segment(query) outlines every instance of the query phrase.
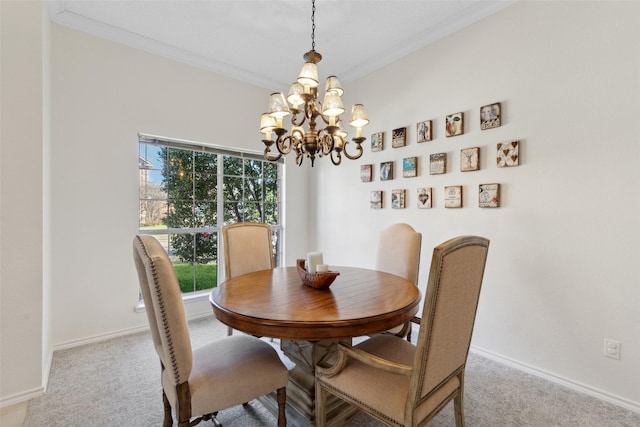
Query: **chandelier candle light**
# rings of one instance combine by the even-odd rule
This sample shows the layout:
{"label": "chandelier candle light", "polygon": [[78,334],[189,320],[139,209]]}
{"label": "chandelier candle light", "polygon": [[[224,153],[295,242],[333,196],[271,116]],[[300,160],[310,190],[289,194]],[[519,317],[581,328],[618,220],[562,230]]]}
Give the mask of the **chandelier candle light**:
{"label": "chandelier candle light", "polygon": [[[347,152],[347,132],[341,128],[340,116],[345,110],[341,97],[344,92],[336,76],[331,76],[327,78],[323,103],[318,102],[318,88],[319,84],[317,64],[323,58],[315,49],[315,0],[312,0],[312,49],[303,55],[305,63],[296,81],[291,86],[286,98],[281,92],[270,94],[268,112],[261,115],[260,132],[265,134],[263,142],[266,146],[264,155],[267,160],[276,161],[293,150],[296,154],[296,162],[299,167],[307,156],[313,168],[315,157],[329,156],[335,165],[340,165],[342,158],[342,153],[351,160],[359,159],[363,152],[362,144],[366,139],[362,134],[362,127],[368,124],[369,120],[364,105],[356,104],[352,107],[349,125],[356,128],[356,135],[352,140],[356,145],[356,152],[353,156]],[[291,131],[283,127],[283,118],[291,114]],[[316,129],[318,116],[327,125],[321,129]],[[275,155],[271,153],[271,148],[274,143],[277,150]],[[306,123],[308,127],[306,131],[302,126]],[[273,132],[277,136],[274,142]]]}

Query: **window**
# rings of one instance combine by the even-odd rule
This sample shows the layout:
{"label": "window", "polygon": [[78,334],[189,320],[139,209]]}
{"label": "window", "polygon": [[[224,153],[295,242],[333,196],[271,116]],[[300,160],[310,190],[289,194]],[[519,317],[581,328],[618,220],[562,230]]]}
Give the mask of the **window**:
{"label": "window", "polygon": [[276,163],[267,161],[259,155],[148,136],[139,135],[139,234],[151,234],[158,238],[170,255],[183,293],[191,293],[216,287],[219,279],[218,265],[224,265],[222,250],[218,251],[219,231],[222,226],[238,222],[265,222],[272,226],[275,265],[280,265],[282,249],[281,197],[282,193],[282,162]]}

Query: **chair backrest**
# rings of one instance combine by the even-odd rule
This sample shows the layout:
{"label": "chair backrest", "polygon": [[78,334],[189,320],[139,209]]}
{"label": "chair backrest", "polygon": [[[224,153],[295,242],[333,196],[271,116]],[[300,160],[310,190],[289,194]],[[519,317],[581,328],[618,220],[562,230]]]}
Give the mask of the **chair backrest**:
{"label": "chair backrest", "polygon": [[382,231],[379,238],[378,249],[376,261],[376,269],[385,272],[402,277],[412,282],[417,285],[419,272],[422,235],[414,230],[410,225],[403,223],[398,223],[390,226]]}
{"label": "chair backrest", "polygon": [[158,240],[152,236],[142,235],[134,237],[133,244],[133,254],[154,343],[158,355],[165,369],[169,371],[170,375],[166,376],[175,386],[188,380],[192,367],[192,350],[188,326],[179,285],[174,268],[168,255]]}
{"label": "chair backrest", "polygon": [[237,276],[252,272],[274,268],[271,227],[267,224],[261,223],[237,223],[222,227],[222,235],[224,251],[226,280]]}
{"label": "chair backrest", "polygon": [[450,381],[459,382],[455,376],[464,370],[469,350],[489,245],[489,240],[475,236],[461,236],[447,241],[434,248],[416,349],[415,369],[411,381],[411,389],[407,405],[407,411],[414,411],[431,391]]}

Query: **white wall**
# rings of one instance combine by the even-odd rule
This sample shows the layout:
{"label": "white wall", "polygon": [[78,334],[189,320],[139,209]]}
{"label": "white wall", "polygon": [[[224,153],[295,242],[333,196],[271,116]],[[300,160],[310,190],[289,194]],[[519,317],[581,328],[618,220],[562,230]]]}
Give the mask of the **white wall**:
{"label": "white wall", "polygon": [[[346,86],[346,97],[367,104],[371,121],[364,134],[385,131],[385,149],[335,168],[326,161],[317,166],[317,247],[332,265],[373,266],[379,230],[395,222],[407,222],[423,234],[420,286],[425,288],[433,246],[459,234],[478,234],[492,239],[472,346],[601,394],[631,408],[640,410],[640,258],[637,243],[640,237],[640,177],[637,123],[640,94],[640,2],[519,2],[503,11]],[[521,140],[521,166],[498,169],[494,158],[496,142]],[[496,182],[502,184],[502,206],[496,210],[478,208],[478,184]],[[499,129],[479,130],[479,107],[501,101],[504,123]],[[459,167],[460,148],[481,147],[481,171],[461,173]],[[449,138],[444,137],[444,116],[461,111],[465,114],[465,135]],[[463,185],[463,209],[444,209],[444,185]],[[428,155],[439,152],[448,153],[447,174],[428,175]],[[434,141],[417,144],[415,130],[417,121],[435,120]],[[416,208],[416,187],[433,186],[434,206],[430,211]],[[419,178],[401,177],[401,158],[419,155]],[[603,357],[603,338],[622,341],[621,361]],[[408,193],[408,209],[390,209],[390,190],[405,188]],[[395,160],[396,179],[381,183],[377,169],[381,161]],[[408,146],[391,149],[391,129],[408,126]],[[386,207],[380,211],[369,209],[369,192],[383,189]],[[361,184],[358,169],[362,163],[375,163],[374,182]]]}
{"label": "white wall", "polygon": [[[267,103],[268,91],[118,44],[52,25],[52,98],[53,102],[52,149],[53,309],[52,314],[54,346],[148,325],[146,315],[132,311],[138,297],[138,285],[132,258],[131,242],[137,231],[138,192],[137,139],[138,132],[254,150],[261,150],[258,117]],[[306,170],[294,167],[287,168],[290,185],[286,190],[297,197],[302,207],[302,215],[287,208],[287,226],[291,227],[287,247],[295,254],[298,245],[307,245],[303,234],[299,234],[306,220]],[[190,314],[212,313],[208,301],[186,305]]]}
{"label": "white wall", "polygon": [[43,286],[43,276],[47,273],[43,257],[44,232],[43,197],[43,149],[48,143],[48,100],[46,76],[48,35],[43,33],[44,8],[42,3],[2,1],[0,5],[1,25],[1,89],[0,202],[0,338],[0,397],[10,396],[18,402],[42,391],[45,348],[43,342],[48,343],[47,327],[43,325],[46,296]]}

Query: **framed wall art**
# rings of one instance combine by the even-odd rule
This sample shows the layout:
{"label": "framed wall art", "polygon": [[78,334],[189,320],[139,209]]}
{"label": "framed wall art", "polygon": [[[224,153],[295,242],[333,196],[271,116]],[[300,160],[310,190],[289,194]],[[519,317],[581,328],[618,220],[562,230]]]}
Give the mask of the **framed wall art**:
{"label": "framed wall art", "polygon": [[370,196],[370,208],[373,209],[382,209],[383,207],[383,191],[371,191]]}
{"label": "framed wall art", "polygon": [[450,114],[445,117],[445,132],[447,137],[462,135],[464,131],[464,112],[457,112],[459,113]]}
{"label": "framed wall art", "polygon": [[393,130],[392,133],[392,146],[393,148],[404,147],[406,144],[406,127],[401,127],[403,128],[398,128]]}
{"label": "framed wall art", "polygon": [[501,103],[495,103],[480,107],[480,126],[481,130],[484,130],[494,128],[501,126]]}
{"label": "framed wall art", "polygon": [[403,161],[403,177],[416,177],[417,175],[417,157],[410,157],[408,158],[404,158]]}
{"label": "framed wall art", "polygon": [[494,183],[490,184],[479,184],[479,208],[496,208],[500,206],[500,184]]}
{"label": "framed wall art", "polygon": [[430,155],[430,175],[438,174],[442,174],[446,173],[446,157],[447,157],[446,153],[438,153]]}
{"label": "framed wall art", "polygon": [[462,172],[471,171],[475,171],[479,170],[479,148],[477,147],[471,148],[461,149],[460,156],[460,169]]}
{"label": "framed wall art", "polygon": [[423,187],[417,189],[417,201],[418,199],[417,205],[419,209],[428,209],[432,207],[432,187]]}
{"label": "framed wall art", "polygon": [[419,143],[430,141],[432,140],[432,124],[431,120],[428,120],[417,123],[416,129],[417,141]]}
{"label": "framed wall art", "polygon": [[362,182],[371,182],[372,180],[372,176],[373,164],[363,164],[365,165],[361,165],[360,172],[361,183]]}
{"label": "framed wall art", "polygon": [[462,186],[445,186],[445,208],[462,208]]}
{"label": "framed wall art", "polygon": [[395,209],[404,209],[405,207],[406,190],[402,189],[395,189],[397,190],[392,190],[391,207]]}
{"label": "framed wall art", "polygon": [[510,141],[510,142],[497,143],[497,167],[510,167],[519,165],[519,141]]}
{"label": "framed wall art", "polygon": [[393,166],[394,164],[393,160],[388,162],[382,162],[380,165],[380,180],[383,181],[389,180],[393,180],[394,177],[393,172],[394,174],[394,170]]}
{"label": "framed wall art", "polygon": [[379,132],[377,133],[373,133],[371,136],[371,151],[374,152],[378,151],[382,151],[384,147],[384,132]]}

